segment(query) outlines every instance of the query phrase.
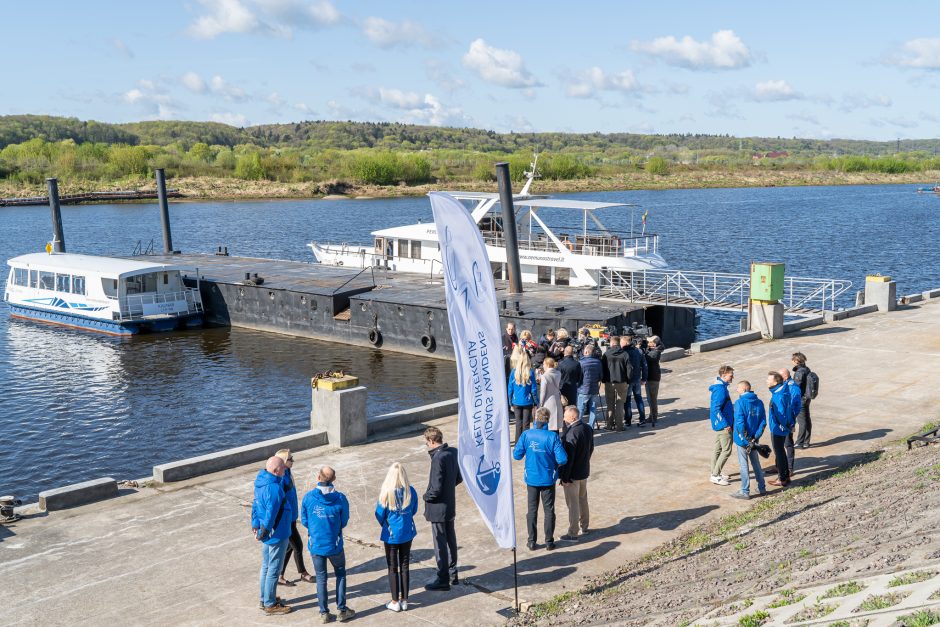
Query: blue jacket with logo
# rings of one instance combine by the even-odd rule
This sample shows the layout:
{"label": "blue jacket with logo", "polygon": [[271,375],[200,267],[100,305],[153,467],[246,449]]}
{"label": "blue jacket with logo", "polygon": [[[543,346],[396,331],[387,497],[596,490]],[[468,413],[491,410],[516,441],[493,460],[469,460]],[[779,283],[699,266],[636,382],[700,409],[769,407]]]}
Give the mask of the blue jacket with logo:
{"label": "blue jacket with logo", "polygon": [[[593,395],[599,394],[599,385],[603,376],[603,367],[600,359],[593,357],[581,357],[580,363],[582,374],[581,382],[577,390],[578,394]],[[570,403],[574,404],[577,400],[568,399]]]}
{"label": "blue jacket with logo", "polygon": [[750,438],[758,442],[766,426],[766,414],[763,404],[752,390],[741,395],[734,404],[734,419],[733,438],[735,443],[741,447],[748,447]]}
{"label": "blue jacket with logo", "polygon": [[[284,501],[287,497],[284,491],[281,479],[262,468],[257,475],[254,486],[254,496],[252,507],[251,527],[260,533],[262,541],[266,544],[277,544],[290,536],[290,505]],[[283,508],[283,512],[278,521],[278,513]]]}
{"label": "blue jacket with logo", "polygon": [[289,516],[288,521],[296,521],[300,513],[296,488],[292,475],[291,469],[287,468],[281,482],[287,499],[287,503],[285,507],[285,516]]}
{"label": "blue jacket with logo", "polygon": [[770,389],[772,395],[768,404],[769,428],[773,435],[781,436],[785,436],[791,433],[793,425],[793,417],[790,413],[791,409],[790,399],[786,384],[784,383]]}
{"label": "blue jacket with logo", "polygon": [[535,370],[533,368],[530,373],[530,381],[529,385],[516,383],[515,376],[516,369],[513,369],[510,373],[508,380],[508,395],[511,405],[519,407],[528,407],[536,405],[539,396]]}
{"label": "blue jacket with logo", "polygon": [[392,508],[384,508],[381,503],[377,503],[375,514],[376,519],[382,527],[380,541],[390,544],[401,544],[413,540],[416,535],[416,529],[414,521],[414,516],[417,511],[419,501],[415,489],[409,485],[411,501],[407,508],[401,507],[404,500],[404,490],[400,488],[396,489],[395,500]]}
{"label": "blue jacket with logo", "polygon": [[791,378],[784,382],[789,396],[789,404],[791,415],[793,419],[799,414],[802,408],[802,391],[798,383],[793,379]]}
{"label": "blue jacket with logo", "polygon": [[709,388],[711,396],[710,401],[710,418],[712,429],[717,432],[732,426],[734,419],[734,410],[728,389],[729,383],[725,382],[719,377]]}
{"label": "blue jacket with logo", "polygon": [[525,459],[525,466],[524,479],[527,485],[535,487],[545,487],[554,485],[557,480],[559,467],[567,463],[568,458],[557,432],[548,430],[547,423],[542,423],[538,429],[534,427],[524,431],[517,442],[513,451],[513,457],[517,460]]}
{"label": "blue jacket with logo", "polygon": [[[349,504],[345,495],[334,490],[331,484],[318,483],[316,487],[305,495],[302,505],[301,514],[301,522],[307,529],[309,533],[308,549],[312,555],[326,556],[338,554],[344,548],[342,530],[347,524],[349,519]],[[325,493],[321,488],[327,489]]]}

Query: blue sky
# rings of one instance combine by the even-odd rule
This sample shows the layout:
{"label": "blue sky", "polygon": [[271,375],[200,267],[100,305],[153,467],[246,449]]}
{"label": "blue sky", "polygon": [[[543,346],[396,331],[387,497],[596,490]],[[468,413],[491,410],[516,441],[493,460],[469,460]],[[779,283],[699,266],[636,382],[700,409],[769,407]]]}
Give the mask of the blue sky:
{"label": "blue sky", "polygon": [[155,119],[214,120],[238,125],[321,119],[385,121],[480,127],[498,131],[669,132],[824,138],[891,139],[937,137],[940,129],[940,5],[929,2],[789,2],[770,5],[750,2],[452,2],[316,0],[233,0],[53,2],[38,0],[5,4],[3,15],[6,60],[0,67],[0,114],[37,113],[119,122]]}

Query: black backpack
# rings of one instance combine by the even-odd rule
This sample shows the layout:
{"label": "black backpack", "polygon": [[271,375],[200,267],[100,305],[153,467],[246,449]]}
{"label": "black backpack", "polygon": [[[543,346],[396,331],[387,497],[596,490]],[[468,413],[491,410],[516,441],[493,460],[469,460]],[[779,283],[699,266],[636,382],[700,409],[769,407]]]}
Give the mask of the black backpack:
{"label": "black backpack", "polygon": [[808,392],[811,399],[815,399],[817,397],[819,388],[819,377],[815,372],[811,371],[806,374],[808,390]]}

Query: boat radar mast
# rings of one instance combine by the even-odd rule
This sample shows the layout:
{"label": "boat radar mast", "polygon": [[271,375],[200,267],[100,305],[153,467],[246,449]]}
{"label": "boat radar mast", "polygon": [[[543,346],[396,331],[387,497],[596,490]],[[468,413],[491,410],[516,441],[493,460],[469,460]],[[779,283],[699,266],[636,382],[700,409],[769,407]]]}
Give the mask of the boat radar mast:
{"label": "boat radar mast", "polygon": [[534,159],[530,164],[531,170],[524,172],[526,179],[526,181],[520,193],[520,195],[524,197],[528,195],[532,183],[536,178],[540,178],[540,173],[537,167],[537,163],[539,155],[535,152]]}

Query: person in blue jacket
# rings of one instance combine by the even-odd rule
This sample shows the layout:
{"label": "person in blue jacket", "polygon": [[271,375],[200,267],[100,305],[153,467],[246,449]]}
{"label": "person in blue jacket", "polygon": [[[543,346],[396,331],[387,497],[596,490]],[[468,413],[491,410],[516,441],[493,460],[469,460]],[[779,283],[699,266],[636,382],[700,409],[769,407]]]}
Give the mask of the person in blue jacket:
{"label": "person in blue jacket", "polygon": [[534,408],[537,404],[539,396],[537,379],[535,370],[532,368],[530,358],[524,349],[515,354],[517,358],[514,363],[514,367],[509,374],[507,390],[510,404],[513,408],[516,423],[515,430],[515,440],[518,441],[521,434],[524,430],[528,429],[532,421],[532,415]]}
{"label": "person in blue jacket", "polygon": [[725,486],[730,485],[729,478],[721,472],[731,454],[732,448],[732,429],[734,417],[734,411],[728,388],[733,379],[734,369],[728,365],[724,365],[719,368],[716,381],[709,387],[710,397],[710,406],[709,413],[711,427],[715,434],[715,442],[711,465],[711,473],[710,480],[713,484]]}
{"label": "person in blue jacket", "polygon": [[792,433],[793,419],[789,395],[782,377],[779,372],[771,371],[767,377],[767,385],[771,393],[771,398],[768,404],[768,426],[771,433],[771,440],[778,474],[777,478],[769,481],[771,485],[786,487],[790,482],[789,463],[785,449],[787,437]]}
{"label": "person in blue jacket", "polygon": [[336,582],[336,602],[340,622],[350,619],[356,613],[346,605],[346,566],[342,531],[349,521],[349,504],[346,496],[334,489],[335,472],[330,466],[323,466],[318,474],[316,487],[307,493],[303,500],[301,510],[301,523],[307,528],[309,535],[308,546],[315,568],[317,587],[317,597],[322,622],[332,622],[336,617],[329,612],[327,584],[327,560],[332,565]]}
{"label": "person in blue jacket", "polygon": [[264,470],[259,471],[254,484],[254,494],[251,513],[251,526],[255,538],[262,543],[262,563],[260,573],[260,588],[262,609],[268,614],[287,614],[291,609],[279,601],[276,596],[277,582],[285,556],[290,536],[290,506],[282,485],[282,480],[286,467],[281,457],[273,456],[267,460]]}
{"label": "person in blue jacket", "polygon": [[385,607],[394,612],[407,611],[408,605],[410,574],[410,556],[412,542],[416,535],[414,516],[417,511],[419,501],[415,489],[411,486],[405,469],[398,461],[391,465],[381,488],[374,515],[381,526],[380,538],[384,545],[392,600]]}
{"label": "person in blue jacket", "polygon": [[[783,380],[789,399],[788,408],[795,424],[796,417],[800,414],[803,405],[801,388],[798,384],[791,376],[789,369],[784,368],[778,371]],[[795,451],[793,431],[786,437],[785,447],[788,461],[790,476],[792,478],[795,467]]]}
{"label": "person in blue jacket", "polygon": [[579,363],[581,370],[581,381],[577,389],[577,406],[582,420],[587,416],[589,426],[594,430],[597,417],[597,409],[600,404],[599,388],[603,375],[603,366],[601,360],[594,356],[594,344],[589,344],[582,349],[582,356]]}
{"label": "person in blue jacket", "polygon": [[297,527],[297,521],[300,513],[296,486],[292,473],[294,459],[289,449],[280,449],[275,455],[285,461],[285,471],[281,480],[287,499],[287,505],[289,509],[290,533],[288,546],[278,580],[278,585],[293,587],[297,584],[285,578],[287,566],[292,556],[301,579],[306,582],[311,583],[315,581],[306,569],[303,557],[303,542]]}
{"label": "person in blue jacket", "polygon": [[737,447],[741,486],[739,491],[731,495],[733,498],[750,499],[749,483],[749,462],[754,473],[760,495],[766,494],[764,476],[756,446],[766,426],[766,416],[763,404],[751,389],[751,384],[743,379],[737,386],[739,397],[734,405],[733,439]]}
{"label": "person in blue jacket", "polygon": [[557,432],[547,430],[547,416],[539,415],[531,428],[525,431],[517,441],[513,453],[514,459],[519,460],[525,459],[524,479],[527,486],[528,505],[527,518],[528,539],[527,546],[531,551],[536,548],[538,506],[541,499],[544,512],[544,530],[547,550],[555,550],[554,536],[555,520],[554,504],[555,500],[555,488],[558,477],[558,469],[569,461]]}

